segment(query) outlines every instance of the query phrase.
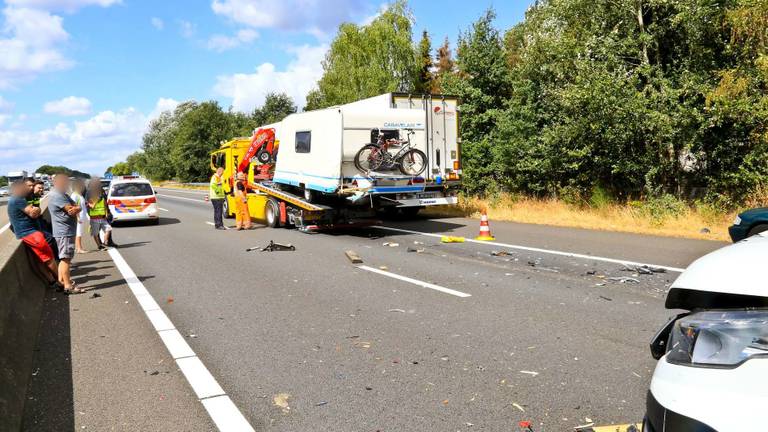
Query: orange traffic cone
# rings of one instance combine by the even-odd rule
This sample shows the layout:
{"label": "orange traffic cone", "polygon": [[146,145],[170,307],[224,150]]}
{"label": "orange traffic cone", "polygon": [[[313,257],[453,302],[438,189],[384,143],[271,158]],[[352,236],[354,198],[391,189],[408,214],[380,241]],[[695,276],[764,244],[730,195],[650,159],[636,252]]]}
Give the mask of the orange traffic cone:
{"label": "orange traffic cone", "polygon": [[491,241],[495,240],[491,233],[489,226],[488,218],[486,210],[484,209],[481,216],[479,236],[476,237],[475,240],[487,241]]}

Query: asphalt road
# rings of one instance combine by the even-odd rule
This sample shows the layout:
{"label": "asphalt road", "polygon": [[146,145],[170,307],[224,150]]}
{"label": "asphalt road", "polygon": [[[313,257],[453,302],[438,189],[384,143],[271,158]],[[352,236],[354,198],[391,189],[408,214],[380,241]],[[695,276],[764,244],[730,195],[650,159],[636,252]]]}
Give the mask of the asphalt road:
{"label": "asphalt road", "polygon": [[[120,253],[206,366],[257,431],[429,431],[516,430],[518,420],[531,420],[537,431],[563,431],[592,420],[599,424],[639,421],[654,362],[648,351],[648,340],[672,313],[663,309],[664,291],[677,275],[672,272],[636,276],[616,263],[476,243],[442,244],[435,237],[376,228],[327,234],[304,234],[293,230],[260,228],[246,232],[213,230],[211,206],[197,192],[161,190],[158,199],[164,221],[160,226],[132,225],[115,229]],[[697,257],[722,245],[718,243],[496,222],[490,223],[497,242],[682,268]],[[391,227],[429,233],[476,236],[477,220],[450,219],[384,223]],[[245,252],[248,247],[266,245],[270,240],[296,245],[295,252]],[[352,265],[343,253],[353,249],[361,255],[368,270]],[[634,276],[640,283],[618,283],[608,277]],[[433,284],[433,290],[406,281],[403,277]],[[491,251],[506,251],[500,256],[492,256]]]}

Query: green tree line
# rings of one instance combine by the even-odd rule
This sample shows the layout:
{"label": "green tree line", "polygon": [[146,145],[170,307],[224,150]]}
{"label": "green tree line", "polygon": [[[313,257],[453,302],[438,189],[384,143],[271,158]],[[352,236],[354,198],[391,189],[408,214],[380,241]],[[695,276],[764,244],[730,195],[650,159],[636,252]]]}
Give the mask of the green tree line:
{"label": "green tree line", "polygon": [[[494,11],[490,9],[460,33],[455,54],[446,40],[435,50],[427,29],[414,41],[415,20],[405,0],[396,1],[368,25],[341,24],[322,65],[324,74],[307,97],[305,109],[319,109],[393,91],[445,93],[461,97],[461,129],[464,184],[468,192],[483,195],[505,192],[584,199],[596,193],[619,199],[673,195],[683,198],[701,197],[728,207],[768,188],[768,0],[536,0],[522,22],[509,29],[496,28]],[[268,108],[270,101],[250,115],[222,111],[215,102],[187,102],[153,122],[144,139],[143,150],[125,162],[152,177],[199,180],[207,176],[207,155],[221,140],[245,134],[261,123],[255,114],[265,109],[277,119],[292,112],[293,102],[281,94],[282,105]]]}

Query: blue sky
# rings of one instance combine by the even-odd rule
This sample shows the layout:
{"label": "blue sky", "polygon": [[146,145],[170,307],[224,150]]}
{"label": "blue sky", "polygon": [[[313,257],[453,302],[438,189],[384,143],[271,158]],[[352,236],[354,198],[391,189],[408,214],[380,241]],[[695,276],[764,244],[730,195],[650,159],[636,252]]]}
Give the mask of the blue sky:
{"label": "blue sky", "polygon": [[[164,1],[134,0],[3,0],[0,18],[0,175],[19,169],[31,170],[44,163],[64,165],[96,174],[140,148],[142,134],[151,118],[185,100],[218,100],[222,106],[250,112],[269,91],[286,91],[300,105],[322,72],[320,62],[340,22],[363,23],[375,16],[386,3],[363,0],[191,0]],[[495,25],[503,31],[521,20],[531,0],[409,1],[416,19],[415,38],[424,28],[430,32],[435,47],[447,36],[455,47],[456,36],[492,5],[499,14]]]}

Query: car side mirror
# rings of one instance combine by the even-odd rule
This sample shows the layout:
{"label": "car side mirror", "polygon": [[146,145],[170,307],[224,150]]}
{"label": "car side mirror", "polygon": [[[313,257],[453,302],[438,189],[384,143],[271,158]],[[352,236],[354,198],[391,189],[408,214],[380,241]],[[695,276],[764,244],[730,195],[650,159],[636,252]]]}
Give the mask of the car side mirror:
{"label": "car side mirror", "polygon": [[657,360],[664,356],[667,351],[667,345],[669,336],[676,321],[681,318],[688,315],[688,313],[684,313],[670,318],[668,322],[655,334],[650,343],[650,349],[652,357]]}

